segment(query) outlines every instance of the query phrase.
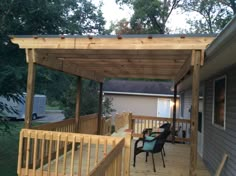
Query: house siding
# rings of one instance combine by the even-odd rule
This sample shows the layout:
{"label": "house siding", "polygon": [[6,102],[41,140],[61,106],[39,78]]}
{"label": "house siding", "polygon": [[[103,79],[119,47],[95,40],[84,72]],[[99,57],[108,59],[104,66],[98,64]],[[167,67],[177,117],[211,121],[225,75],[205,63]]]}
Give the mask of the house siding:
{"label": "house siding", "polygon": [[191,90],[188,90],[186,91],[181,94],[183,102],[182,104],[181,102],[181,106],[184,106],[182,107],[181,108],[183,112],[182,111],[183,118],[188,119],[190,119],[190,113],[189,111],[191,107],[192,101],[192,97]]}
{"label": "house siding", "polygon": [[[184,106],[180,108],[182,109],[180,110],[183,110],[183,118],[188,119],[190,119],[190,110],[192,103],[192,91],[193,90],[189,89],[181,93],[181,98],[182,96],[183,102],[181,104],[181,106]],[[203,112],[203,99],[201,99],[203,98],[199,99],[199,112]]]}
{"label": "house siding", "polygon": [[[205,105],[204,112],[205,116],[204,121],[204,143],[203,158],[211,173],[214,174],[218,167],[221,161],[224,154],[225,153],[229,155],[228,160],[225,165],[221,176],[232,176],[236,174],[236,115],[236,65],[230,69],[226,72],[227,71],[221,73],[206,81],[205,82],[205,102],[204,107]],[[223,75],[227,75],[226,92],[226,129],[224,130],[219,128],[212,124],[213,99],[213,83],[215,79]]]}
{"label": "house siding", "polygon": [[[117,113],[128,112],[132,112],[132,113],[137,115],[152,116],[157,116],[157,99],[160,98],[165,98],[163,97],[142,96],[124,95],[117,95],[105,94],[105,97],[111,98],[112,100],[113,107],[112,108],[116,110],[112,115],[114,116]],[[179,99],[177,102],[177,117],[179,117]],[[173,98],[168,98],[166,99],[171,99],[173,102]],[[172,107],[171,109],[171,118],[172,116]]]}

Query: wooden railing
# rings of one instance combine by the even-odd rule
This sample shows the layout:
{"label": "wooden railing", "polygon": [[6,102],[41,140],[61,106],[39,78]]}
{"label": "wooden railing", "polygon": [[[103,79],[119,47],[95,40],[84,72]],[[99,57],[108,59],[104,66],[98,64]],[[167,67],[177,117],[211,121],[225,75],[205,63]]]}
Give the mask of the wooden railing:
{"label": "wooden railing", "polygon": [[[17,172],[19,176],[44,175],[64,176],[65,175],[89,175],[93,176],[97,175],[116,176],[129,175],[130,150],[131,134],[130,134],[125,138],[81,134],[58,132],[53,132],[38,130],[22,129],[20,134],[19,143],[18,163]],[[57,150],[54,159],[52,156],[52,146],[55,142]],[[71,151],[68,153],[68,147],[71,147]],[[60,150],[60,146],[63,146],[63,150]],[[123,148],[125,153],[122,154]]]}
{"label": "wooden railing", "polygon": [[[49,123],[34,127],[31,129],[42,130],[50,131],[67,132],[77,132],[76,124],[75,122],[75,118],[71,118],[59,122]],[[80,128],[79,132],[81,133],[90,134],[97,134],[97,126],[98,114],[91,114],[89,115],[81,116],[80,124]],[[105,127],[107,127],[106,125]]]}
{"label": "wooden railing", "polygon": [[101,127],[101,134],[103,135],[107,135],[107,136],[111,135],[111,131],[112,123],[110,118],[108,119],[102,118]]}
{"label": "wooden railing", "polygon": [[96,113],[97,114],[92,114],[79,117],[81,118],[80,123],[81,121],[80,125],[79,130],[80,128],[79,132],[81,133],[90,134],[97,134],[97,128],[98,118],[98,114]]}
{"label": "wooden railing", "polygon": [[[173,118],[154,117],[149,116],[131,115],[129,121],[129,128],[133,130],[133,134],[131,134],[135,137],[141,137],[142,135],[142,131],[146,128],[157,128],[161,126],[162,124],[167,123],[167,122],[172,123]],[[176,141],[181,142],[189,142],[190,140],[189,132],[190,130],[190,120],[188,119],[176,119]]]}
{"label": "wooden railing", "polygon": [[67,119],[59,122],[50,123],[37,126],[33,127],[32,128],[32,129],[39,130],[51,131],[66,132],[76,132],[75,119],[73,118],[69,118],[71,119]]}
{"label": "wooden railing", "polygon": [[128,112],[122,112],[124,113],[116,114],[115,119],[115,131],[117,131],[121,128],[128,124],[129,122],[130,117],[132,114]]}

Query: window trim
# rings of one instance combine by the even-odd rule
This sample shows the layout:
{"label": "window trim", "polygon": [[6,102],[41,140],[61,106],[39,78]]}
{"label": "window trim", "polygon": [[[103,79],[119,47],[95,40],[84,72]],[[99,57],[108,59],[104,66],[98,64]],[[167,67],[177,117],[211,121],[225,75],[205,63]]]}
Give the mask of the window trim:
{"label": "window trim", "polygon": [[[213,95],[212,110],[212,122],[213,126],[214,126],[220,129],[225,130],[226,130],[226,110],[227,96],[226,98],[227,92],[227,76],[225,75],[218,77],[217,78],[213,80]],[[219,125],[214,122],[215,118],[214,120],[215,114],[215,82],[219,80],[222,80],[220,79],[225,79],[225,86],[224,99],[225,97],[224,104],[224,126]]]}

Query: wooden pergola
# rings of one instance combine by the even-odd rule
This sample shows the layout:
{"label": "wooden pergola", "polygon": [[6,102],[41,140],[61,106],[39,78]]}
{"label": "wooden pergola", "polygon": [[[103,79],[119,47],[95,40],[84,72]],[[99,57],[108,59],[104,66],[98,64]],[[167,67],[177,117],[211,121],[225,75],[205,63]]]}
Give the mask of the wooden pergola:
{"label": "wooden pergola", "polygon": [[[197,137],[198,115],[199,79],[199,69],[204,63],[204,51],[208,45],[215,39],[211,36],[191,36],[169,35],[137,35],[135,36],[88,36],[84,37],[78,36],[12,36],[11,42],[19,45],[19,47],[26,50],[26,58],[28,65],[27,100],[26,103],[26,128],[30,128],[32,109],[33,96],[34,92],[35,68],[36,64],[40,65],[74,75],[79,77],[78,82],[78,89],[76,109],[76,123],[79,124],[79,112],[81,81],[81,77],[94,80],[100,83],[100,91],[99,116],[101,119],[102,84],[103,80],[108,77],[113,78],[144,78],[170,80],[174,81],[174,100],[176,105],[177,89],[178,85],[191,71],[193,75],[192,86],[192,105],[191,128],[191,134],[190,175],[195,175],[197,160]],[[176,107],[174,104],[173,113],[173,133],[175,129]],[[98,120],[98,130],[100,127],[100,120]],[[174,142],[174,134],[173,139]]]}

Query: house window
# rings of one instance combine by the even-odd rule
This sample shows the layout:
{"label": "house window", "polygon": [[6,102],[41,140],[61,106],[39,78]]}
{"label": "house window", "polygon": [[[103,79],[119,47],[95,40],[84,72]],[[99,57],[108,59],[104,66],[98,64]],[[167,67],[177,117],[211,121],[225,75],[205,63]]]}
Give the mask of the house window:
{"label": "house window", "polygon": [[225,128],[225,124],[226,110],[225,112],[226,106],[226,76],[224,76],[219,78],[215,80],[214,81],[214,89],[213,94],[214,92],[213,99],[213,124],[214,124],[220,127]]}

